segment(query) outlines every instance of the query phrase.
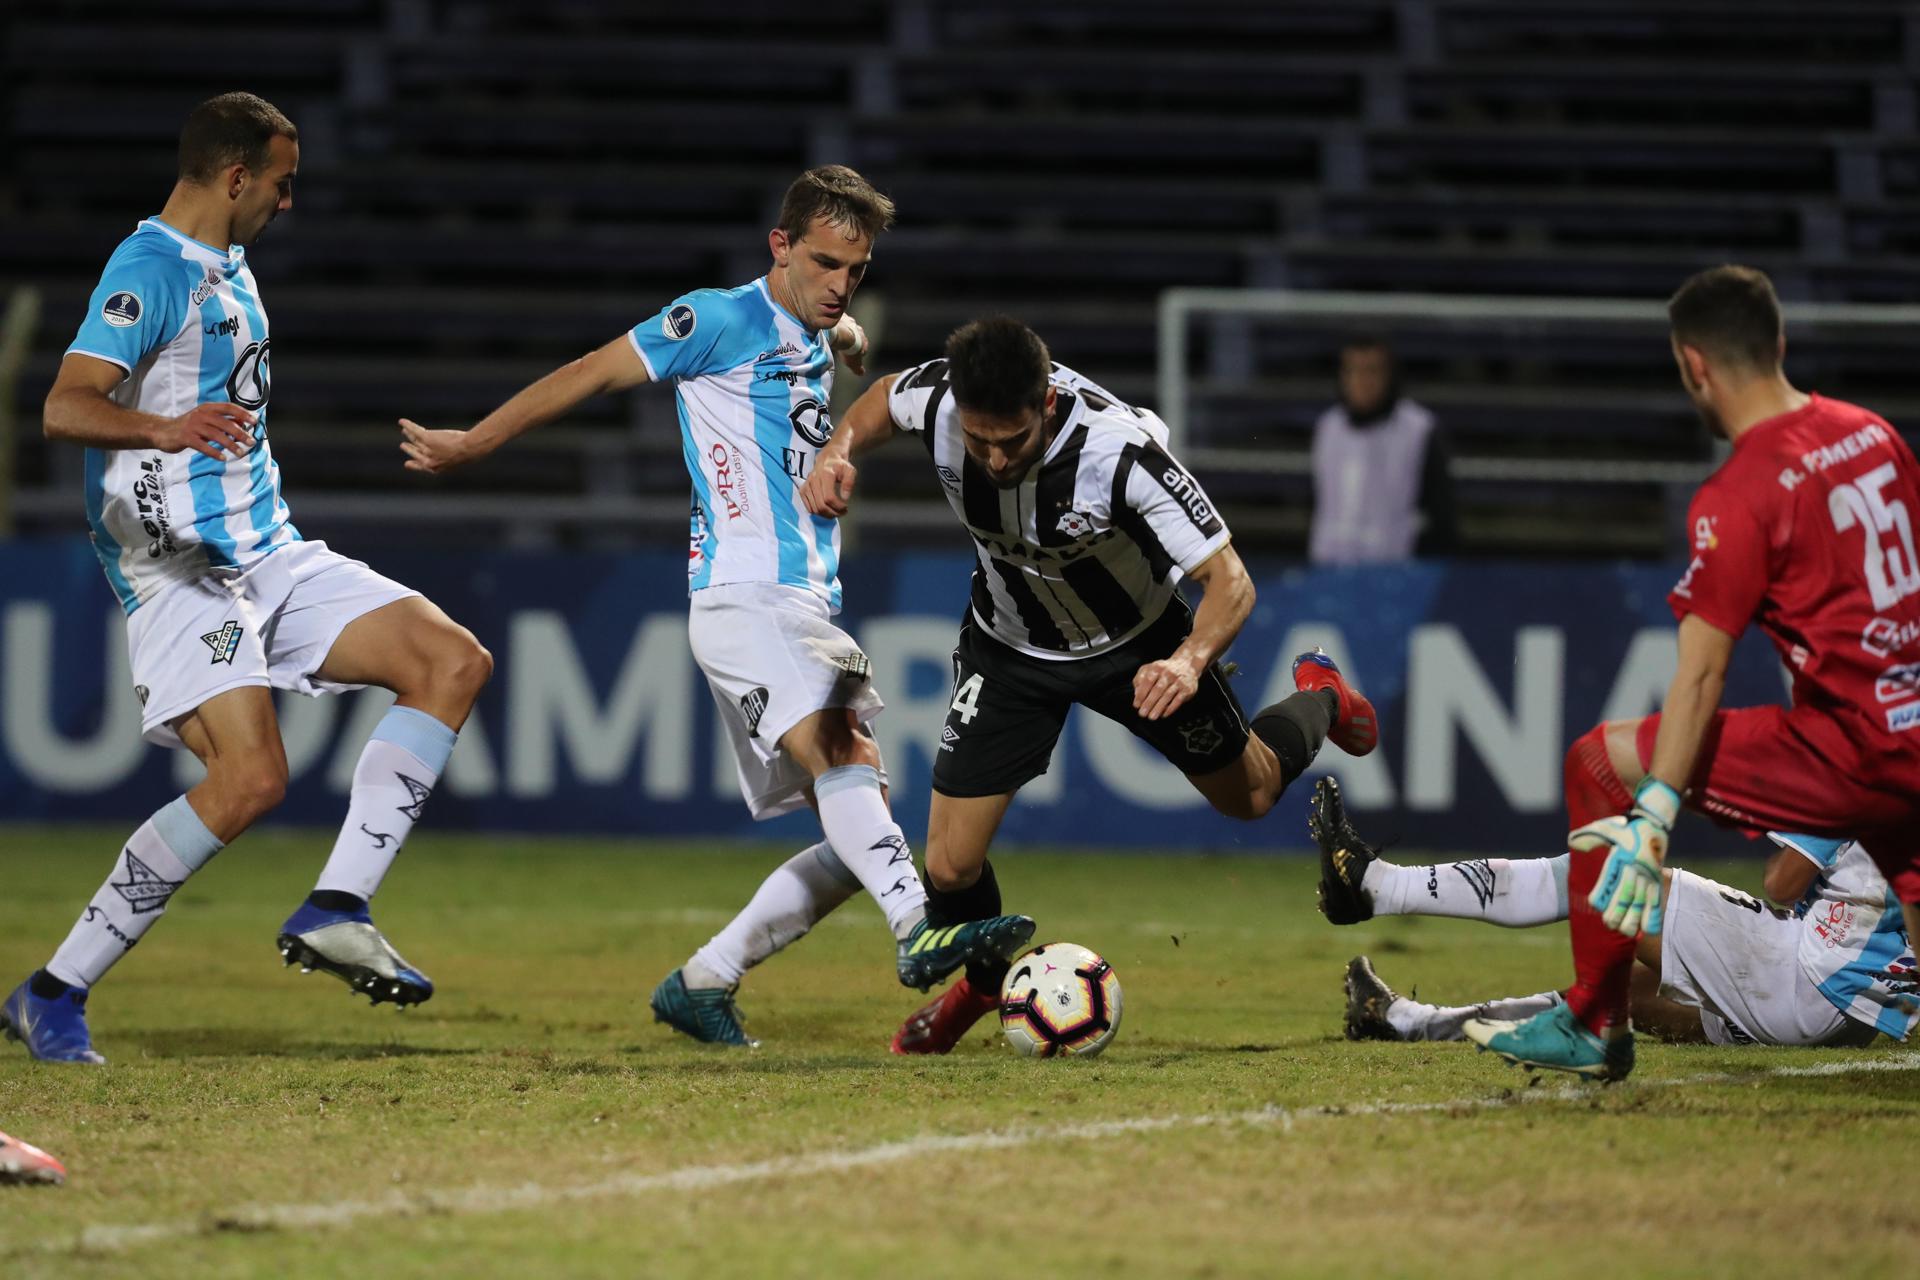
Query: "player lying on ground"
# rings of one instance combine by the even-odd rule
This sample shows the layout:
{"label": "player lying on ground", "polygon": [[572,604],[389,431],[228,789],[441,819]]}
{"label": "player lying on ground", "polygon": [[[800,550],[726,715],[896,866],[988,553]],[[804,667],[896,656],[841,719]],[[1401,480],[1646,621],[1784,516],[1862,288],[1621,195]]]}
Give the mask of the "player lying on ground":
{"label": "player lying on ground", "polygon": [[828,413],[836,350],[856,374],[864,373],[865,337],[846,310],[867,269],[876,237],[892,223],[893,204],[850,168],[830,165],[808,171],[790,185],[768,242],[773,261],[766,275],[741,286],[686,293],[627,333],[530,385],[469,430],[429,430],[401,419],[409,469],[438,473],[483,458],[522,433],[559,418],[589,397],[662,380],[674,384],[692,489],[689,636],[734,753],[744,797],[755,820],[814,806],[826,837],[775,869],[739,916],[656,987],[650,1002],[656,1018],[701,1041],[749,1045],[733,995],[744,973],[793,941],[863,886],[880,906],[896,940],[896,972],[902,984],[924,990],[971,959],[1017,954],[1034,929],[1025,917],[998,917],[935,930],[903,833],[890,815],[882,760],[867,725],[884,706],[870,682],[868,657],[832,620],[841,607],[839,525],[809,515],[796,494],[835,430]]}
{"label": "player lying on ground", "polygon": [[110,257],[44,406],[47,438],[87,445],[85,503],[95,551],[127,617],[130,665],[148,742],[190,749],[208,768],[204,780],[157,812],[128,839],[111,873],[53,957],[0,1004],[0,1025],[37,1058],[98,1063],[83,1011],[90,988],[148,931],[186,880],[282,799],[289,775],[271,689],[318,695],[376,685],[394,691],[398,701],[375,728],[354,772],[346,819],[312,896],[282,924],[277,943],[286,961],[334,973],[377,1002],[419,1003],[434,989],[373,927],[367,907],[431,794],[492,665],[475,638],[420,595],[297,533],[290,521],[266,433],[271,344],[263,301],[243,252],[291,202],[299,154],[296,127],[266,101],[236,92],[200,104],[179,137],[179,179],[160,215],[144,220]]}
{"label": "player lying on ground", "polygon": [[[1566,757],[1569,919],[1576,973],[1565,1002],[1514,1027],[1469,1021],[1466,1035],[1510,1061],[1605,1079],[1622,1079],[1633,1067],[1628,991],[1638,936],[1661,932],[1664,854],[1681,803],[1755,834],[1773,830],[1857,836],[1913,922],[1920,917],[1920,557],[1913,530],[1920,513],[1920,467],[1897,431],[1866,409],[1794,389],[1783,374],[1784,338],[1778,300],[1763,273],[1729,265],[1688,279],[1670,302],[1671,346],[1683,386],[1708,429],[1732,442],[1732,454],[1696,493],[1689,515],[1693,559],[1668,598],[1678,624],[1676,673],[1659,715],[1598,725],[1575,742]],[[1793,674],[1792,707],[1719,707],[1734,643],[1752,621],[1768,635]]]}
{"label": "player lying on ground", "polygon": [[[1353,755],[1375,746],[1374,712],[1323,654],[1302,655],[1293,665],[1298,692],[1247,720],[1217,663],[1251,611],[1255,592],[1224,523],[1195,479],[1166,451],[1166,424],[1051,360],[1042,339],[1014,319],[994,318],[968,324],[950,336],[944,357],[880,380],[854,404],[802,489],[809,510],[823,518],[845,515],[858,478],[853,458],[901,433],[917,436],[956,515],[977,546],[970,607],[954,653],[955,683],[934,766],[926,862],[929,916],[947,926],[998,915],[1002,901],[987,851],[1017,789],[1046,771],[1069,710],[1076,702],[1125,726],[1177,766],[1218,812],[1242,819],[1260,818],[1328,738]],[[892,1042],[895,1052],[945,1052],[997,1001],[1005,963],[988,958],[970,963],[966,977],[910,1018]],[[1175,590],[1184,576],[1204,590],[1197,614]]]}
{"label": "player lying on ground", "polygon": [[[1739,891],[1683,870],[1666,870],[1663,932],[1639,936],[1630,998],[1634,1026],[1671,1040],[1806,1046],[1857,1046],[1884,1034],[1905,1040],[1920,1006],[1885,975],[1914,965],[1903,916],[1872,860],[1853,841],[1774,833],[1779,848],[1766,866],[1762,882],[1771,907]],[[1326,778],[1316,787],[1309,820],[1321,854],[1320,908],[1331,922],[1345,925],[1387,915],[1421,915],[1476,919],[1509,927],[1543,925],[1567,918],[1566,857],[1529,860],[1486,859],[1426,866],[1394,866],[1365,844],[1345,814],[1336,782]],[[1561,1005],[1561,993],[1550,992],[1462,1007],[1437,1007],[1396,996],[1362,955],[1348,965],[1346,1033],[1349,1039],[1460,1040],[1469,1020],[1517,1022]]]}

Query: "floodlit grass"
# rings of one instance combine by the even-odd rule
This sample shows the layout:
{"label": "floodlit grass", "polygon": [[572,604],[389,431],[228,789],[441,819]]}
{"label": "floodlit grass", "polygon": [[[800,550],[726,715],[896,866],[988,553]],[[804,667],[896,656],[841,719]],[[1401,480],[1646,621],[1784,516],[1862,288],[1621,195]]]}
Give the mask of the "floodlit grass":
{"label": "floodlit grass", "polygon": [[[1564,927],[1517,933],[1453,922],[1394,920],[1336,931],[1313,912],[1312,865],[1297,859],[1115,857],[1011,851],[996,859],[1010,907],[1039,917],[1042,938],[1083,942],[1112,960],[1125,987],[1125,1024],[1109,1053],[1089,1063],[1016,1059],[986,1024],[950,1059],[893,1059],[885,1041],[920,998],[896,987],[885,926],[862,898],[750,978],[740,999],[765,1047],[751,1053],[699,1047],[651,1023],[644,1001],[653,984],[717,928],[786,850],[631,842],[416,837],[376,906],[383,929],[440,984],[434,1001],[405,1015],[354,1001],[334,979],[282,969],[272,946],[277,925],[310,885],[331,836],[261,832],[219,857],[91,1001],[104,1071],[33,1065],[15,1045],[0,1053],[0,1126],[65,1158],[73,1177],[63,1190],[0,1188],[0,1269],[7,1275],[728,1276],[1726,1275],[1900,1274],[1908,1267],[1920,1119],[1920,1068],[1815,1076],[1766,1074],[1846,1061],[1899,1066],[1905,1054],[1641,1046],[1641,1071],[1615,1089],[1525,1088],[1525,1077],[1459,1045],[1349,1045],[1339,1038],[1343,962],[1368,950],[1389,982],[1449,1002],[1545,989],[1569,973]],[[9,986],[43,961],[99,881],[125,832],[0,828],[0,985]],[[1168,1126],[906,1154],[828,1170],[791,1161],[928,1137],[1149,1118]],[[380,1202],[363,1216],[303,1225],[259,1208],[348,1202]],[[703,1187],[646,1180],[678,1169],[774,1163]],[[506,1192],[525,1183],[532,1207],[510,1208]],[[1719,874],[1752,887],[1752,864]]]}

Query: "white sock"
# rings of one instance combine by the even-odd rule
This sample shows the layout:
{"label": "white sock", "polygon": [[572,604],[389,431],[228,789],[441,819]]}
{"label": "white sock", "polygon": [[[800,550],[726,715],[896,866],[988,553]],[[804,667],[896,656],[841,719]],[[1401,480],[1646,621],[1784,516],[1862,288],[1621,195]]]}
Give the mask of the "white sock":
{"label": "white sock", "polygon": [[1567,883],[1569,856],[1564,854],[1552,859],[1490,859],[1420,866],[1399,866],[1377,859],[1367,867],[1361,886],[1371,897],[1375,915],[1421,915],[1477,919],[1506,927],[1531,927],[1568,918]]}
{"label": "white sock", "polygon": [[740,981],[744,973],[806,934],[814,925],[860,890],[860,882],[840,861],[824,840],[793,856],[768,876],[744,909],[692,957],[682,971],[689,988],[728,987]]}
{"label": "white sock", "polygon": [[315,889],[339,891],[370,901],[397,856],[446,765],[457,737],[455,731],[425,712],[394,705],[376,726],[356,764],[346,819]]}
{"label": "white sock", "polygon": [[158,811],[131,836],[111,873],[46,967],[48,974],[70,985],[90,988],[129,950],[161,916],[174,891],[223,847],[182,795]]}
{"label": "white sock", "polygon": [[896,938],[904,938],[925,915],[925,893],[900,827],[890,817],[876,770],[869,765],[847,765],[822,772],[815,781],[815,795],[822,827],[835,854],[881,907]]}
{"label": "white sock", "polygon": [[1545,992],[1530,996],[1496,1000],[1473,1006],[1441,1007],[1401,998],[1394,1000],[1387,1012],[1387,1020],[1404,1041],[1458,1041],[1464,1039],[1463,1024],[1470,1019],[1518,1021],[1534,1016],[1563,1002],[1559,992]]}

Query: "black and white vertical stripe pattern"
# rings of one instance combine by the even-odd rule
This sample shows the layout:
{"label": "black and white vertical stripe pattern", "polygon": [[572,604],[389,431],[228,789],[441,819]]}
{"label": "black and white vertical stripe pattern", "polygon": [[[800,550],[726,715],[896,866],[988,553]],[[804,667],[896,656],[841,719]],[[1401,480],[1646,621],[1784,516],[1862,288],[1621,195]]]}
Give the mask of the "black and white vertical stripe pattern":
{"label": "black and white vertical stripe pattern", "polygon": [[1051,658],[1088,657],[1125,642],[1164,612],[1179,580],[1227,543],[1231,535],[1199,484],[1166,450],[1167,427],[1153,414],[1130,406],[1063,366],[1054,366],[1053,381],[1063,413],[1062,426],[1042,458],[1015,489],[999,490],[968,455],[942,360],[936,360],[899,374],[888,394],[894,424],[921,437],[955,513],[974,538],[979,562],[973,577],[972,608],[980,623],[1005,643],[1030,654]]}

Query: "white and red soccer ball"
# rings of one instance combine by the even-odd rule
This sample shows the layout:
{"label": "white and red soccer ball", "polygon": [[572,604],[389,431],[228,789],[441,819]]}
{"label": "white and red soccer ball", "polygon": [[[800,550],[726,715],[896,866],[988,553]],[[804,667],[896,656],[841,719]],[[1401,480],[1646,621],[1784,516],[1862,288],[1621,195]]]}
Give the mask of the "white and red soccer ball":
{"label": "white and red soccer ball", "polygon": [[1101,1052],[1115,1036],[1121,1019],[1122,997],[1119,981],[1108,962],[1087,948],[1069,943],[1051,943],[1033,949],[1014,961],[1001,990],[1000,1019],[1005,1038],[1023,1056],[1050,1057],[1062,1054],[1089,1058]]}

